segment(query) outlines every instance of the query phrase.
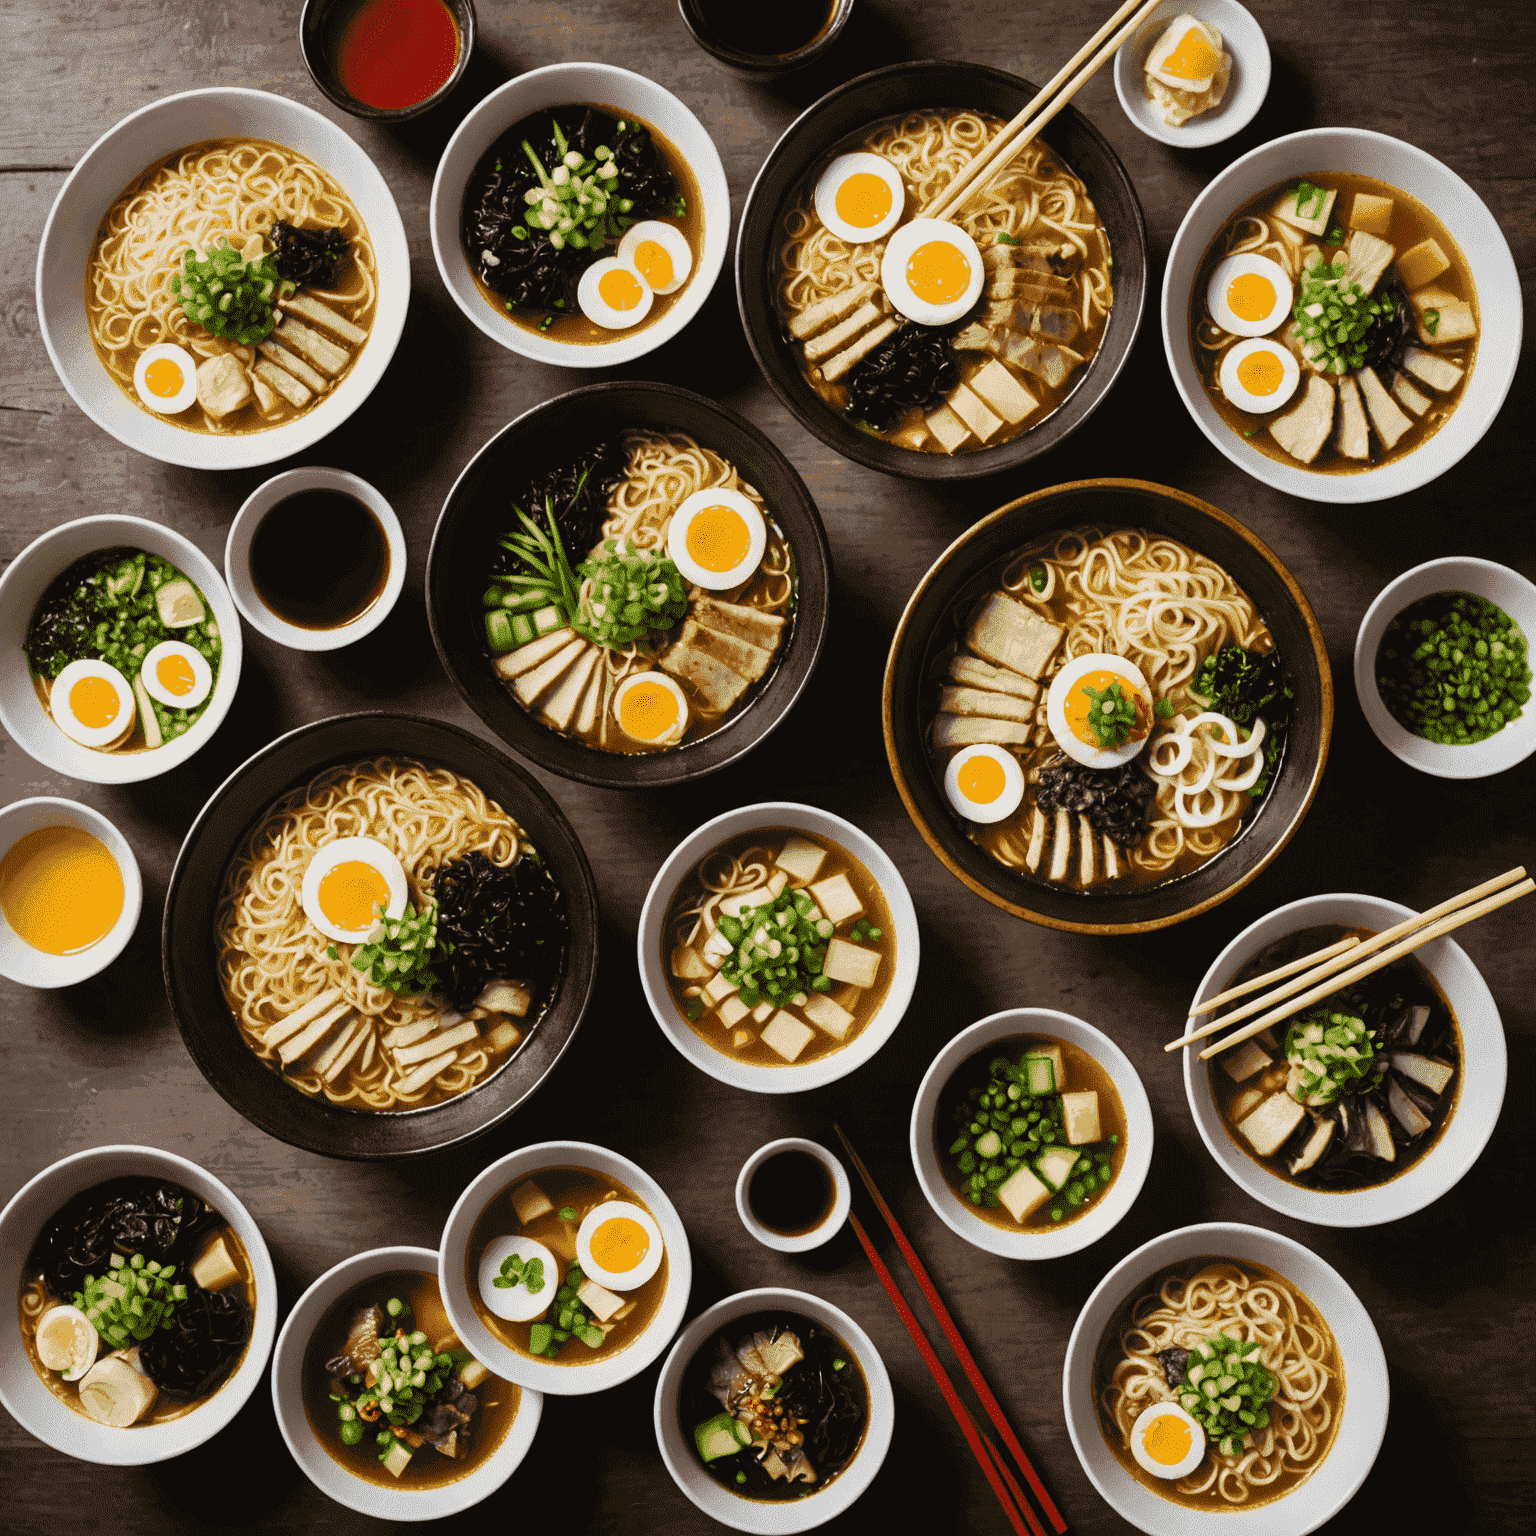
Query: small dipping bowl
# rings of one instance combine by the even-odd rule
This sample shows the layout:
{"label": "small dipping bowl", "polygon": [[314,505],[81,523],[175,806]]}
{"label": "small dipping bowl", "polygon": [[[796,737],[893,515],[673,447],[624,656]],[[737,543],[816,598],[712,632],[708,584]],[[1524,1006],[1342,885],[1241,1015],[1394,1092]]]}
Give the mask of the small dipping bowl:
{"label": "small dipping bowl", "polygon": [[799,69],[823,57],[843,30],[853,10],[855,0],[825,0],[826,20],[820,31],[800,47],[783,54],[767,54],[742,51],[725,43],[711,27],[698,0],[678,0],[679,14],[697,45],[734,73],[748,79],[764,80]]}
{"label": "small dipping bowl", "polygon": [[[742,1166],[735,1187],[736,1208],[741,1221],[751,1236],[766,1247],[784,1253],[800,1253],[822,1246],[844,1226],[851,1206],[851,1189],[848,1177],[840,1161],[819,1143],[805,1138],[791,1137],[768,1142],[752,1154]],[[792,1233],[781,1232],[764,1224],[753,1211],[749,1196],[750,1184],[757,1171],[772,1158],[784,1152],[801,1152],[812,1158],[825,1169],[832,1187],[832,1203],[811,1228]]]}
{"label": "small dipping bowl", "polygon": [[[225,551],[225,571],[230,593],[243,618],[260,633],[286,648],[312,652],[339,650],[370,634],[385,621],[400,596],[406,576],[407,555],[403,531],[390,503],[372,485],[349,471],[315,465],[285,472],[265,481],[243,504],[229,529]],[[251,551],[256,532],[267,515],[279,504],[300,493],[319,490],[340,493],[362,504],[374,515],[383,530],[388,547],[389,568],[382,591],[362,612],[348,622],[332,628],[312,629],[289,623],[270,608],[258,593],[251,570]]]}
{"label": "small dipping bowl", "polygon": [[459,40],[458,57],[451,72],[438,88],[419,101],[396,107],[380,107],[358,100],[342,83],[335,55],[340,30],[351,15],[373,0],[305,0],[299,22],[299,40],[304,63],[313,81],[330,102],[355,117],[382,122],[397,122],[415,118],[439,104],[452,92],[466,70],[476,39],[476,15],[472,0],[438,0],[453,18]]}
{"label": "small dipping bowl", "polygon": [[77,827],[98,839],[114,857],[123,881],[123,906],[115,923],[103,936],[82,950],[59,956],[34,947],[15,932],[6,916],[0,911],[0,974],[25,986],[50,989],[72,985],[100,973],[120,955],[133,934],[142,909],[142,879],[132,847],[112,823],[98,811],[74,801],[56,797],[36,797],[16,801],[0,810],[0,862],[20,839],[45,828],[60,826]]}

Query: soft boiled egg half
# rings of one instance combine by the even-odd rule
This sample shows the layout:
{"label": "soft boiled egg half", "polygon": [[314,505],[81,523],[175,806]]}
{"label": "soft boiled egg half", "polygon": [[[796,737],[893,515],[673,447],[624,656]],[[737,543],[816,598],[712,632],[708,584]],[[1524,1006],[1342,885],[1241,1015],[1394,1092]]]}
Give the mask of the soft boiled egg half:
{"label": "soft boiled egg half", "polygon": [[583,1220],[577,1232],[577,1255],[584,1274],[611,1290],[621,1292],[637,1289],[651,1279],[659,1268],[664,1250],[661,1232],[650,1214],[631,1202],[608,1201],[592,1209]]}
{"label": "soft boiled egg half", "polygon": [[626,231],[618,246],[617,260],[634,268],[650,288],[658,295],[667,295],[682,287],[691,272],[692,254],[686,238],[677,227],[655,220],[638,222]]}
{"label": "soft boiled egg half", "polygon": [[1151,49],[1146,60],[1145,72],[1169,87],[1202,94],[1209,89],[1220,66],[1223,47],[1220,32],[1186,13],[1175,18]]}
{"label": "soft boiled egg half", "polygon": [[689,722],[689,709],[686,697],[675,679],[659,670],[648,670],[625,677],[615,691],[613,711],[620,728],[633,740],[655,746],[672,745],[681,738]]}
{"label": "soft boiled egg half", "polygon": [[119,745],[132,731],[137,716],[133,691],[127,680],[117,669],[100,660],[77,660],[66,665],[51,685],[49,703],[53,718],[65,735],[80,745],[97,750],[106,750]]}
{"label": "soft boiled egg half", "polygon": [[85,1375],[95,1361],[99,1350],[100,1337],[96,1329],[81,1310],[68,1304],[51,1307],[40,1317],[35,1334],[35,1344],[39,1360],[49,1370],[59,1372],[64,1380],[75,1381]]}
{"label": "soft boiled egg half", "polygon": [[654,291],[631,262],[615,258],[606,258],[593,263],[584,271],[578,283],[577,296],[579,306],[586,317],[603,328],[617,330],[630,328],[645,319],[654,301]]}
{"label": "soft boiled egg half", "polygon": [[177,344],[164,343],[149,347],[139,356],[134,373],[135,390],[144,404],[158,414],[177,414],[187,409],[196,400],[196,362],[191,354]]}
{"label": "soft boiled egg half", "polygon": [[1276,262],[1253,253],[1227,257],[1216,265],[1208,282],[1206,298],[1210,315],[1218,326],[1232,334],[1250,337],[1266,336],[1286,320],[1292,308],[1293,286],[1288,275]]}
{"label": "soft boiled egg half", "polygon": [[1153,1476],[1166,1481],[1189,1476],[1199,1465],[1205,1452],[1206,1438],[1204,1430],[1185,1409],[1175,1403],[1161,1403],[1150,1406],[1139,1415],[1131,1428],[1130,1447],[1137,1464]]}
{"label": "soft boiled egg half", "polygon": [[815,186],[814,203],[818,217],[828,230],[849,243],[866,243],[884,238],[899,223],[905,208],[905,189],[899,174],[890,162],[873,153],[861,152],[838,156],[826,167]]}
{"label": "soft boiled egg half", "polygon": [[[558,1260],[547,1246],[527,1236],[507,1237],[494,1239],[482,1254],[477,1279],[479,1293],[487,1309],[496,1317],[513,1322],[531,1322],[543,1317],[562,1284],[562,1271]],[[534,1260],[542,1264],[538,1290],[532,1290],[524,1277],[512,1284],[497,1284],[515,1279],[515,1273],[508,1270],[507,1260],[515,1257],[520,1260],[523,1277]]]}
{"label": "soft boiled egg half", "polygon": [[380,842],[366,837],[345,837],[328,844],[317,853],[305,871],[300,900],[307,917],[326,936],[339,942],[363,942],[377,922],[381,904],[389,917],[400,918],[410,896],[406,876],[398,858]]}
{"label": "soft boiled egg half", "polygon": [[144,657],[140,677],[149,696],[167,707],[185,710],[195,708],[205,701],[213,687],[213,674],[207,659],[194,648],[182,642],[166,641],[152,648]]}
{"label": "soft boiled egg half", "polygon": [[720,487],[698,490],[683,501],[673,515],[667,534],[667,553],[687,580],[707,590],[720,591],[736,588],[748,580],[763,559],[767,538],[766,521],[757,506],[741,492]]}
{"label": "soft boiled egg half", "polygon": [[1258,413],[1271,411],[1283,406],[1295,391],[1299,382],[1299,366],[1293,352],[1270,339],[1255,338],[1237,343],[1227,350],[1219,369],[1219,382],[1224,396],[1231,404],[1245,411]]}
{"label": "soft boiled egg half", "polygon": [[[1053,736],[1065,755],[1088,768],[1101,769],[1115,768],[1134,758],[1144,747],[1150,730],[1153,704],[1150,689],[1141,671],[1131,661],[1110,653],[1091,653],[1068,660],[1052,681],[1047,702],[1047,720]],[[1101,735],[1090,722],[1093,712],[1120,707],[1129,702],[1136,718],[1124,740],[1115,747],[1101,746]]]}
{"label": "soft boiled egg half", "polygon": [[945,772],[944,785],[950,803],[960,815],[973,822],[989,824],[1004,820],[1018,808],[1024,795],[1025,783],[1021,765],[1012,754],[995,745],[978,745],[963,749],[950,760]]}
{"label": "soft boiled egg half", "polygon": [[983,286],[984,270],[979,248],[969,234],[944,220],[918,218],[896,230],[888,242],[881,263],[881,283],[890,302],[902,315],[923,325],[940,326],[958,320],[976,304]]}

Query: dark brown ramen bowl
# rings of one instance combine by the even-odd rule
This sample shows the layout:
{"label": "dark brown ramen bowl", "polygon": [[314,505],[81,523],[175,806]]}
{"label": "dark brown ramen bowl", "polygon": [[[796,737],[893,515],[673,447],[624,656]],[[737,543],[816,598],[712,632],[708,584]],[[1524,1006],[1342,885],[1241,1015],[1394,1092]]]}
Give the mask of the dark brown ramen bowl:
{"label": "dark brown ramen bowl", "polygon": [[[658,383],[605,382],[580,388],[533,408],[494,436],[467,465],[446,499],[434,533],[426,574],[427,615],[440,661],[463,699],[504,743],[541,768],[566,778],[609,788],[656,788],[707,776],[746,754],[777,727],[805,687],[821,651],[829,621],[830,553],[816,505],[794,467],[762,432],[731,410],[690,391]],[[517,703],[500,681],[484,648],[481,600],[494,536],[514,522],[508,490],[628,429],[686,433],[727,459],[758,490],[793,547],[799,578],[798,603],[786,650],[756,697],[711,736],[672,750],[640,756],[602,752],[546,727]]]}
{"label": "dark brown ramen bowl", "polygon": [[[469,1140],[499,1124],[537,1090],[570,1043],[590,1001],[596,977],[599,918],[595,884],[581,844],[559,807],[528,773],[492,745],[455,726],[406,715],[362,713],[337,716],[298,728],[271,743],[238,768],[208,800],[185,838],[170,880],[162,927],[162,972],[174,1016],[191,1057],[216,1091],[253,1125],[285,1142],[325,1156],[369,1161],[414,1156]],[[246,1045],[220,985],[214,921],[227,869],[257,823],[280,797],[327,767],[387,754],[446,768],[472,781],[517,820],[547,863],[566,900],[571,932],[565,966],[552,1003],[506,1066],[483,1084],[439,1105],[396,1113],[355,1112],[309,1096],[286,1083]]]}
{"label": "dark brown ramen bowl", "polygon": [[[1147,932],[1185,921],[1220,904],[1254,879],[1284,847],[1310,809],[1326,764],[1333,720],[1333,687],[1327,653],[1318,623],[1301,589],[1273,551],[1233,517],[1183,491],[1139,480],[1103,479],[1054,486],[1026,495],[989,514],[955,541],[926,573],[907,605],[891,647],[884,679],[882,717],[888,760],[906,809],[929,848],[960,881],[998,908],[1045,927],[1099,935]],[[929,763],[924,743],[926,717],[919,703],[931,642],[955,604],[979,592],[986,576],[1010,553],[1052,530],[1083,526],[1144,529],[1170,537],[1220,564],[1252,599],[1281,652],[1294,692],[1293,721],[1279,772],[1260,807],[1232,842],[1193,873],[1141,891],[1094,894],[1055,889],[1000,864],[967,837]]]}
{"label": "dark brown ramen bowl", "polygon": [[1021,78],[977,64],[929,60],[897,64],[864,75],[828,93],[787,128],[756,177],[741,217],[736,256],[738,306],[751,350],[770,385],[801,424],[835,451],[869,468],[905,478],[944,481],[970,480],[1017,468],[1064,441],[1088,418],[1111,388],[1128,357],[1138,330],[1146,297],[1148,254],[1144,220],[1131,179],[1107,140],[1079,111],[1069,105],[1045,130],[1042,138],[1084,183],[1108,231],[1114,263],[1115,302],[1101,345],[1068,398],[1037,426],[1000,445],[952,457],[900,448],[856,427],[817,396],[802,375],[776,309],[774,270],[785,211],[812,169],[859,145],[871,124],[910,111],[938,107],[968,107],[1011,119],[1034,97],[1037,88]]}

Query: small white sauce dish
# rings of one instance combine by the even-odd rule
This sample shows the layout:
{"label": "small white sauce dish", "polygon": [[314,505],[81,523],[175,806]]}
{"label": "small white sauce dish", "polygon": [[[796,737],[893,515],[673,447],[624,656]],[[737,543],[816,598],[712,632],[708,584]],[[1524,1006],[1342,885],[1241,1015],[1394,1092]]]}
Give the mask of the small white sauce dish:
{"label": "small white sauce dish", "polygon": [[[336,468],[313,466],[288,471],[267,480],[245,500],[230,527],[225,546],[225,574],[231,595],[242,616],[257,632],[290,649],[317,653],[341,649],[369,635],[383,623],[399,599],[406,578],[407,552],[402,528],[390,503],[377,489],[357,475]],[[367,507],[382,528],[388,547],[388,571],[382,593],[352,621],[329,629],[309,629],[286,622],[263,601],[254,583],[250,560],[252,543],[263,520],[281,502],[308,491],[329,491],[347,496]]]}
{"label": "small white sauce dish", "polygon": [[[824,1245],[844,1226],[851,1208],[851,1185],[841,1162],[820,1143],[804,1138],[788,1137],[766,1143],[750,1156],[742,1166],[735,1187],[735,1203],[740,1220],[750,1235],[765,1247],[784,1253],[806,1252]],[[782,1233],[764,1224],[755,1213],[750,1198],[751,1183],[758,1170],[773,1157],[786,1152],[798,1152],[812,1158],[824,1168],[831,1183],[832,1200],[823,1218],[811,1229],[793,1234]]]}
{"label": "small white sauce dish", "polygon": [[1492,602],[1513,618],[1531,647],[1536,647],[1536,585],[1514,570],[1490,561],[1468,557],[1447,557],[1420,564],[1389,583],[1371,604],[1358,631],[1354,653],[1354,682],[1362,710],[1377,739],[1403,763],[1442,779],[1478,779],[1513,768],[1536,750],[1536,696],[1523,706],[1522,714],[1491,738],[1461,746],[1432,742],[1406,729],[1388,710],[1379,693],[1375,661],[1386,628],[1396,616],[1419,600],[1444,592],[1468,592]]}

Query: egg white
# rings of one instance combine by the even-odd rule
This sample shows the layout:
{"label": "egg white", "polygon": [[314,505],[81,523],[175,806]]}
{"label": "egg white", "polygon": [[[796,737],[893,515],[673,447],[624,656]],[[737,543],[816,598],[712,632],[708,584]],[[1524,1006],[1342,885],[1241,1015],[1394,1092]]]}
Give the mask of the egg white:
{"label": "egg white", "polygon": [[[179,414],[196,401],[196,361],[190,353],[178,345],[170,343],[162,343],[147,348],[140,356],[135,366],[134,377],[135,390],[142,402],[155,413],[168,415]],[[173,396],[163,397],[154,394],[148,387],[145,376],[149,365],[161,359],[170,360],[180,369],[182,378],[181,388]]]}
{"label": "egg white", "polygon": [[[1016,810],[1022,801],[1025,788],[1024,776],[1019,762],[1011,753],[994,745],[975,745],[956,753],[947,766],[944,779],[946,795],[957,813],[969,820],[981,824],[991,824],[1004,820]],[[987,758],[997,763],[1004,773],[1004,788],[995,800],[986,804],[967,800],[960,789],[960,774],[965,765],[978,758]]]}
{"label": "egg white", "polygon": [[1149,736],[1133,737],[1114,749],[1097,748],[1079,739],[1069,726],[1065,711],[1067,701],[1084,676],[1101,670],[1114,673],[1141,694],[1150,711],[1156,702],[1144,676],[1135,664],[1120,656],[1108,653],[1091,653],[1071,659],[1063,666],[1051,683],[1047,703],[1047,720],[1053,736],[1065,755],[1084,766],[1100,770],[1117,767],[1134,758],[1146,746]]}
{"label": "egg white", "polygon": [[[607,329],[618,330],[631,328],[646,318],[654,302],[654,290],[630,263],[613,258],[605,258],[594,263],[584,271],[578,283],[577,296],[579,306],[586,317],[594,323]],[[632,309],[623,310],[614,308],[602,298],[599,287],[604,275],[611,270],[625,270],[639,283],[642,297]]]}
{"label": "egg white", "polygon": [[[679,740],[687,728],[690,716],[688,703],[685,694],[674,678],[658,669],[654,669],[632,674],[622,680],[615,691],[612,709],[616,722],[629,738],[649,745],[670,745]],[[670,730],[657,737],[641,737],[632,735],[624,725],[622,710],[623,701],[630,691],[640,685],[664,687],[673,697],[678,707],[676,723]]]}
{"label": "egg white", "polygon": [[320,908],[319,889],[322,878],[339,864],[355,861],[369,864],[383,875],[390,892],[385,914],[393,918],[401,916],[409,898],[409,888],[404,870],[395,854],[372,838],[352,836],[339,839],[326,845],[314,856],[305,872],[301,889],[301,904],[310,922],[328,937],[338,942],[356,943],[365,940],[377,921],[376,913],[362,929],[348,930],[330,921]]}
{"label": "egg white", "polygon": [[[905,208],[905,187],[895,167],[881,156],[866,151],[836,157],[825,169],[818,180],[814,194],[814,204],[818,216],[827,229],[840,238],[852,244],[867,243],[885,238],[900,222]],[[886,216],[874,225],[863,227],[848,223],[837,213],[836,196],[843,183],[852,176],[861,172],[879,177],[891,191],[891,207]]]}
{"label": "egg white", "polygon": [[[577,1234],[577,1249],[580,1266],[585,1274],[610,1290],[624,1292],[639,1288],[652,1278],[659,1268],[664,1250],[663,1240],[658,1226],[651,1216],[639,1206],[629,1202],[610,1201],[593,1208],[583,1219]],[[632,1269],[626,1272],[616,1272],[605,1269],[593,1259],[590,1245],[593,1234],[606,1221],[620,1217],[629,1218],[644,1227],[650,1240],[646,1256]]]}
{"label": "egg white", "polygon": [[1192,31],[1198,32],[1211,47],[1218,60],[1223,50],[1221,34],[1214,28],[1190,15],[1182,15],[1174,19],[1149,52],[1144,71],[1172,88],[1198,93],[1206,91],[1214,78],[1214,74],[1201,77],[1183,77],[1166,72],[1165,66],[1167,61],[1178,49],[1187,35]]}
{"label": "egg white", "polygon": [[[132,731],[137,712],[133,691],[127,679],[115,668],[100,660],[84,659],[69,663],[52,683],[49,696],[50,708],[55,722],[66,736],[80,745],[97,750],[108,749],[120,743]],[[70,703],[70,691],[81,679],[100,678],[111,684],[116,693],[117,711],[106,725],[99,727],[88,726],[77,718]]]}
{"label": "egg white", "polygon": [[[686,579],[707,590],[722,591],[740,586],[755,572],[765,553],[767,535],[766,522],[756,505],[741,492],[720,487],[699,490],[684,500],[673,515],[667,534],[667,553]],[[748,551],[740,563],[726,571],[711,571],[695,562],[687,547],[687,533],[695,518],[706,508],[720,505],[729,507],[740,515],[748,530]]]}
{"label": "egg white", "polygon": [[[1178,1404],[1166,1402],[1151,1405],[1141,1413],[1133,1424],[1130,1437],[1132,1454],[1140,1466],[1153,1476],[1163,1480],[1174,1480],[1191,1475],[1199,1465],[1205,1454],[1206,1438],[1204,1430],[1192,1416]],[[1171,1465],[1164,1465],[1151,1456],[1145,1448],[1146,1434],[1152,1423],[1166,1416],[1177,1418],[1191,1431],[1192,1442],[1190,1451],[1181,1462]]]}
{"label": "egg white", "polygon": [[[179,641],[165,641],[152,648],[143,659],[140,676],[146,690],[153,699],[168,707],[186,710],[196,708],[206,700],[213,687],[212,669],[204,656],[193,647]],[[172,656],[182,656],[192,668],[194,679],[192,688],[186,694],[176,694],[159,682],[158,668],[161,661]]]}
{"label": "egg white", "polygon": [[[46,1368],[60,1372],[64,1380],[75,1381],[83,1377],[95,1362],[100,1349],[101,1337],[83,1312],[72,1305],[60,1304],[47,1309],[39,1319],[34,1335],[40,1360]],[[67,1357],[59,1355],[51,1348],[44,1352],[43,1335],[64,1318],[73,1326]]]}
{"label": "egg white", "polygon": [[[1299,384],[1300,370],[1296,358],[1289,348],[1269,339],[1253,338],[1235,344],[1226,351],[1220,366],[1218,377],[1223,394],[1230,403],[1242,410],[1255,413],[1266,413],[1280,408],[1290,399]],[[1271,395],[1255,395],[1245,388],[1239,377],[1240,364],[1256,353],[1272,354],[1280,361],[1283,374],[1281,385]]]}
{"label": "egg white", "polygon": [[636,250],[644,241],[655,241],[666,250],[672,261],[673,275],[671,282],[663,285],[650,284],[642,273],[642,280],[658,295],[670,294],[681,288],[691,273],[693,257],[687,239],[676,226],[653,220],[639,222],[626,231],[618,246],[617,257],[620,263],[640,271],[635,261]]}
{"label": "egg white", "polygon": [[[506,1236],[492,1240],[482,1255],[477,1278],[479,1294],[487,1309],[496,1317],[513,1322],[532,1322],[544,1317],[562,1284],[563,1271],[557,1258],[547,1246],[528,1236]],[[532,1293],[521,1283],[508,1288],[498,1288],[492,1282],[500,1276],[502,1264],[515,1254],[526,1264],[537,1258],[543,1262],[544,1286],[538,1293]]]}
{"label": "egg white", "polygon": [[[1264,336],[1275,330],[1290,316],[1293,300],[1293,287],[1290,277],[1278,264],[1267,258],[1250,253],[1228,257],[1220,262],[1213,271],[1207,285],[1207,305],[1212,318],[1218,326],[1232,334],[1248,337]],[[1252,320],[1243,319],[1232,311],[1227,302],[1227,289],[1234,279],[1246,273],[1265,277],[1273,286],[1275,298],[1272,308],[1262,317]]]}

